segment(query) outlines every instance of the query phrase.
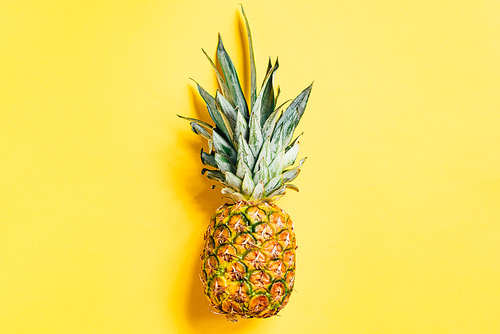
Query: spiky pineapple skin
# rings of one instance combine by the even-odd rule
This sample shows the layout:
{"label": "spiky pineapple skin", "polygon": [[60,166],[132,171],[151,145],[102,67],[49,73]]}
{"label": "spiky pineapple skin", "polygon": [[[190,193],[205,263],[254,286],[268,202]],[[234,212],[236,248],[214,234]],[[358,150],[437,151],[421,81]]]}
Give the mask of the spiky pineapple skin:
{"label": "spiky pineapple skin", "polygon": [[237,314],[243,318],[265,318],[275,315],[287,304],[294,285],[296,263],[295,259],[296,241],[293,224],[288,213],[272,202],[259,202],[240,201],[235,203],[227,203],[220,207],[213,215],[205,235],[205,245],[201,255],[202,263],[202,280],[205,292],[210,304],[220,313],[225,314],[229,320],[236,321]]}

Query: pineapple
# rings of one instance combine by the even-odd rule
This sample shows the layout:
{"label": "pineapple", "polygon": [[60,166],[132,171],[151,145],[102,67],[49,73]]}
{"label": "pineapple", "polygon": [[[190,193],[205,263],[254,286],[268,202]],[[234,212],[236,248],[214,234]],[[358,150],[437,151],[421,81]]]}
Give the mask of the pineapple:
{"label": "pineapple", "polygon": [[278,106],[277,101],[281,89],[273,87],[275,73],[278,68],[278,61],[269,65],[260,91],[257,95],[255,67],[252,39],[247,18],[241,7],[248,38],[251,78],[249,104],[245,98],[236,71],[219,35],[217,50],[217,56],[222,74],[207,54],[203,51],[214,69],[220,89],[212,96],[196,83],[198,91],[205,102],[214,126],[197,119],[179,116],[189,121],[193,131],[208,140],[208,152],[201,151],[201,162],[210,168],[202,169],[202,174],[217,182],[228,202],[220,207],[212,217],[205,235],[205,245],[201,255],[202,265],[202,283],[210,305],[233,322],[239,318],[265,318],[275,315],[286,305],[293,290],[296,266],[295,261],[296,240],[292,221],[287,213],[274,203],[289,189],[298,191],[298,187],[290,183],[297,177],[305,158],[294,167],[298,153],[300,135],[292,140],[294,132],[303,114],[313,85],[305,89],[285,108],[286,102]]}

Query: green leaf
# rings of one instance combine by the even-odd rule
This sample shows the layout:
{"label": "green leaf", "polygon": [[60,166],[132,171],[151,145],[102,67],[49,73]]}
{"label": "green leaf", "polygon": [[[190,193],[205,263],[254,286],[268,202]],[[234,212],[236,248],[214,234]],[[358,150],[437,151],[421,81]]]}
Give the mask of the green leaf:
{"label": "green leaf", "polygon": [[236,173],[236,174],[238,177],[243,179],[246,173],[247,174],[252,174],[251,170],[243,159],[238,158]]}
{"label": "green leaf", "polygon": [[217,107],[217,111],[222,119],[229,136],[230,141],[234,147],[236,144],[233,129],[231,123],[224,113]]}
{"label": "green leaf", "polygon": [[299,161],[299,165],[296,167],[301,168],[302,166],[305,162],[307,158],[308,157],[305,157]]}
{"label": "green leaf", "polygon": [[257,98],[255,103],[252,108],[250,117],[255,117],[259,120],[261,127],[262,127],[269,116],[274,110],[274,97],[273,82],[275,71],[280,67],[277,59],[274,66],[267,75],[264,82],[264,85]]}
{"label": "green leaf", "polygon": [[236,124],[237,116],[237,112],[235,109],[227,99],[221,94],[217,91],[216,94],[215,103],[218,110],[225,115],[225,116],[229,121],[231,129],[234,129]]}
{"label": "green leaf", "polygon": [[286,184],[285,187],[287,189],[291,189],[297,192],[299,192],[299,188],[295,185],[291,184]]}
{"label": "green leaf", "polygon": [[288,146],[295,129],[295,125],[297,117],[298,117],[298,113],[293,113],[288,121],[284,122],[282,142],[284,146]]}
{"label": "green leaf", "polygon": [[215,158],[214,158],[218,167],[218,168],[222,173],[231,172],[233,173],[236,172],[236,169],[232,163],[226,158],[220,154],[219,153],[215,153]]}
{"label": "green leaf", "polygon": [[266,75],[263,81],[262,86],[263,87],[266,81],[266,79],[268,75],[272,69],[273,68],[272,64],[271,57],[269,57],[268,62],[268,66],[266,71]]}
{"label": "green leaf", "polygon": [[269,177],[268,166],[265,160],[263,159],[262,159],[258,161],[258,169],[253,178],[255,184],[256,183],[262,182],[265,184],[269,181]]}
{"label": "green leaf", "polygon": [[294,169],[287,171],[284,173],[283,174],[283,182],[286,183],[293,181],[299,174],[300,173],[300,169]]}
{"label": "green leaf", "polygon": [[242,135],[239,136],[238,145],[237,160],[239,161],[241,160],[246,163],[247,166],[252,170],[255,164],[255,157],[252,151],[247,142],[243,137]]}
{"label": "green leaf", "polygon": [[239,82],[238,76],[233,64],[223,45],[222,40],[219,33],[219,38],[217,50],[217,57],[221,66],[230,95],[236,107],[236,105],[247,119],[249,115],[247,104]]}
{"label": "green leaf", "polygon": [[245,197],[240,193],[230,188],[223,188],[221,191],[222,194],[227,195],[233,199],[240,201],[241,200],[245,200]]}
{"label": "green leaf", "polygon": [[210,166],[214,168],[219,168],[216,162],[214,155],[210,154],[208,154],[201,149],[200,153],[201,157],[201,160],[204,165],[206,165]]}
{"label": "green leaf", "polygon": [[273,134],[275,128],[282,108],[286,103],[290,101],[289,99],[288,101],[286,101],[282,104],[269,116],[264,124],[262,130],[264,140],[265,139]]}
{"label": "green leaf", "polygon": [[261,126],[263,126],[266,121],[273,112],[274,112],[275,108],[274,86],[274,78],[277,70],[279,66],[278,60],[277,58],[275,64],[269,75],[268,82],[260,93],[259,95],[262,94],[262,98],[261,113],[260,117],[261,121]]}
{"label": "green leaf", "polygon": [[256,71],[254,54],[253,47],[251,32],[249,23],[246,15],[243,8],[243,5],[241,5],[241,9],[245,22],[245,23],[247,34],[249,53],[250,66],[251,78],[251,92],[250,105],[250,109],[252,109],[256,99]]}
{"label": "green leaf", "polygon": [[236,163],[237,154],[236,152],[230,144],[221,136],[216,132],[214,132],[213,135],[213,139],[214,147],[215,151],[234,163]]}
{"label": "green leaf", "polygon": [[309,86],[302,92],[297,97],[290,105],[287,109],[287,111],[289,107],[291,111],[297,109],[298,113],[298,116],[295,122],[295,127],[297,126],[304,112],[311,92],[313,84],[312,84]]}
{"label": "green leaf", "polygon": [[278,153],[276,156],[269,165],[269,176],[271,179],[277,176],[282,174],[283,166],[283,151],[278,151]]}
{"label": "green leaf", "polygon": [[255,185],[252,179],[251,174],[247,173],[246,173],[243,179],[242,185],[241,188],[243,194],[247,196],[251,195],[255,187]]}
{"label": "green leaf", "polygon": [[225,135],[228,140],[231,140],[230,132],[228,130],[220,113],[217,109],[215,103],[215,99],[208,93],[197,83],[193,80],[196,84],[199,92],[201,96],[205,102],[210,116],[214,122],[217,128]]}
{"label": "green leaf", "polygon": [[223,188],[221,191],[222,194],[227,195],[231,195],[235,193],[235,191],[233,189],[229,188]]}
{"label": "green leaf", "polygon": [[206,174],[207,177],[212,180],[220,182],[224,184],[225,184],[225,175],[220,172],[211,170],[203,169],[202,172],[202,174]]}
{"label": "green leaf", "polygon": [[254,155],[254,156],[258,156],[259,153],[261,149],[263,143],[262,130],[260,125],[260,121],[258,117],[259,116],[252,113],[250,117],[249,139],[248,143]]}
{"label": "green leaf", "polygon": [[[271,154],[270,139],[268,138],[263,144],[258,157],[257,160],[258,161],[262,160],[267,161],[271,160],[269,158]],[[254,168],[254,172],[256,172],[258,168],[257,164]]]}
{"label": "green leaf", "polygon": [[193,132],[201,136],[209,141],[213,140],[212,139],[212,136],[206,129],[195,122],[191,122],[190,124]]}
{"label": "green leaf", "polygon": [[236,125],[234,133],[235,138],[239,138],[241,136],[246,139],[248,135],[248,126],[246,121],[244,117],[241,113],[238,112],[237,114]]}
{"label": "green leaf", "polygon": [[271,139],[271,150],[270,159],[271,161],[277,156],[279,152],[282,152],[284,148],[283,139],[283,134],[284,130],[282,125],[281,127],[280,125],[281,129],[277,129],[278,131],[275,130],[273,135]]}
{"label": "green leaf", "polygon": [[219,86],[222,91],[222,94],[227,97],[231,100],[230,93],[226,84],[223,78],[219,72],[216,66],[212,60],[205,51],[206,50],[202,49],[203,52],[209,61],[215,72],[218,83]]}
{"label": "green leaf", "polygon": [[239,192],[241,188],[242,182],[242,180],[232,173],[231,172],[227,172],[226,174],[225,172],[225,177],[226,185],[227,183],[230,187]]}
{"label": "green leaf", "polygon": [[273,132],[280,113],[280,109],[278,108],[270,115],[264,124],[262,128],[262,133],[264,141],[268,138],[270,138]]}
{"label": "green leaf", "polygon": [[298,141],[296,141],[294,145],[289,149],[286,151],[285,152],[283,159],[283,167],[281,168],[285,168],[294,164],[297,157],[299,151],[300,145]]}
{"label": "green leaf", "polygon": [[277,92],[275,98],[275,105],[276,105],[281,92],[280,86],[278,84],[277,88]]}
{"label": "green leaf", "polygon": [[301,133],[286,147],[285,152],[289,150],[297,143],[300,138],[304,133],[303,132]]}
{"label": "green leaf", "polygon": [[265,193],[264,186],[262,182],[259,182],[255,187],[250,197],[252,199],[257,200],[263,198]]}
{"label": "green leaf", "polygon": [[297,96],[287,108],[281,117],[278,121],[276,128],[282,124],[288,124],[285,126],[286,130],[284,134],[284,141],[286,145],[290,141],[294,131],[300,120],[305,110],[310,93],[312,88],[312,84],[308,87]]}
{"label": "green leaf", "polygon": [[177,115],[178,117],[191,122],[195,122],[199,124],[199,125],[204,127],[207,131],[211,131],[215,128],[214,127],[207,123],[197,119],[186,117],[181,115]]}
{"label": "green leaf", "polygon": [[292,168],[285,170],[285,172],[291,171],[294,170],[299,170],[302,166],[303,165],[307,158],[306,156],[305,158],[304,158],[300,160],[298,165]]}
{"label": "green leaf", "polygon": [[283,183],[283,179],[282,175],[278,175],[265,184],[265,193],[268,194],[269,194],[281,187]]}
{"label": "green leaf", "polygon": [[275,197],[279,196],[284,194],[286,189],[285,186],[283,186],[278,189],[274,191],[270,194],[267,197],[267,198],[272,199]]}

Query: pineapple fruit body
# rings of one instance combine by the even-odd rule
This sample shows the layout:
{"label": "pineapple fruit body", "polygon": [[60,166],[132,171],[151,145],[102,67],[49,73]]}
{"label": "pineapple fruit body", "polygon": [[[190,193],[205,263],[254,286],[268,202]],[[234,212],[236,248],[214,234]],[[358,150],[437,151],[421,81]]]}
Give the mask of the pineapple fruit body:
{"label": "pineapple fruit body", "polygon": [[262,202],[240,201],[234,204],[226,204],[220,207],[211,218],[210,224],[205,234],[205,246],[201,255],[202,265],[202,280],[205,292],[211,305],[219,312],[227,315],[228,319],[235,320],[237,315],[246,318],[265,318],[275,315],[287,304],[294,285],[295,275],[295,255],[296,243],[293,223],[288,214],[274,203]]}
{"label": "pineapple fruit body", "polygon": [[250,99],[245,98],[234,66],[222,43],[220,36],[217,48],[217,57],[222,74],[209,56],[205,53],[216,74],[220,90],[213,96],[196,83],[198,90],[206,104],[209,115],[215,126],[194,118],[179,116],[189,121],[193,131],[208,141],[208,152],[201,150],[201,161],[207,167],[202,169],[202,174],[219,183],[223,195],[232,201],[219,208],[212,218],[205,236],[205,246],[201,256],[202,262],[202,282],[210,304],[220,313],[224,314],[232,321],[236,321],[238,316],[245,318],[263,318],[275,315],[287,304],[294,285],[296,241],[292,222],[288,214],[274,203],[289,189],[298,191],[298,187],[291,183],[299,174],[305,158],[296,163],[299,149],[299,135],[294,137],[294,132],[304,112],[312,87],[307,87],[284,109],[286,102],[278,105],[279,87],[274,89],[274,78],[279,62],[270,63],[258,95],[252,41],[247,19],[242,9],[247,30],[251,79]]}

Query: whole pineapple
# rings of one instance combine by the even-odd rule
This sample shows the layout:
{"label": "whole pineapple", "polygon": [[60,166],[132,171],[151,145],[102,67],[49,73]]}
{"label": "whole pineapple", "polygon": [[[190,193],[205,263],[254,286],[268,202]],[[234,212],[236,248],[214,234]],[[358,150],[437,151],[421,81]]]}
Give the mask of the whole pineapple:
{"label": "whole pineapple", "polygon": [[244,318],[265,318],[275,315],[287,304],[294,285],[296,240],[292,221],[287,213],[273,202],[284,194],[286,189],[299,190],[291,182],[297,177],[305,158],[294,167],[299,148],[299,136],[292,140],[293,134],[304,112],[312,86],[307,88],[282,111],[284,104],[277,106],[277,100],[280,90],[273,87],[274,76],[278,66],[278,60],[273,66],[270,61],[260,92],[257,96],[255,66],[251,35],[247,19],[242,8],[247,30],[251,75],[251,97],[248,105],[243,94],[235,68],[219,36],[217,56],[222,71],[222,75],[205,52],[214,69],[220,88],[213,97],[197,84],[198,91],[205,102],[215,127],[200,120],[179,116],[190,121],[193,131],[208,140],[208,152],[201,151],[202,164],[212,167],[201,170],[207,177],[222,184],[222,193],[230,200],[216,211],[205,234],[205,246],[201,255],[202,263],[202,280],[209,302],[218,312],[226,315],[229,321],[237,321],[237,316]]}

